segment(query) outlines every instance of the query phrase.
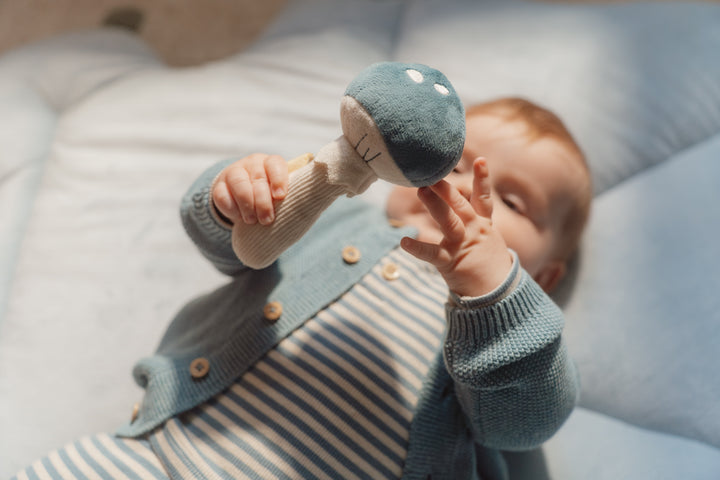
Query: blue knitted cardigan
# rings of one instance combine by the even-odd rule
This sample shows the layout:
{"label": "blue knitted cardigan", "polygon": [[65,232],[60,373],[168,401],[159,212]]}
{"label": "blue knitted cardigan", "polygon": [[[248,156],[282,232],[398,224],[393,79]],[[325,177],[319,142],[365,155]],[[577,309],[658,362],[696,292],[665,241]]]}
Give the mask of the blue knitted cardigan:
{"label": "blue knitted cardigan", "polygon": [[[228,162],[222,162],[207,170],[191,187],[180,208],[185,229],[201,251],[219,270],[232,276],[232,282],[187,304],[175,317],[154,356],[141,360],[132,373],[146,392],[136,419],[118,429],[119,436],[143,436],[170,418],[199,405],[229,387],[241,375],[279,341],[356,283],[412,229],[390,227],[383,213],[358,200],[340,199],[327,211],[302,240],[285,252],[273,266],[257,271],[243,267],[232,252],[229,227],[217,218],[210,201],[210,183]],[[461,298],[451,294],[446,310],[447,329],[444,343],[424,383],[411,429],[403,479],[453,479],[477,478],[478,470],[488,472],[481,478],[504,476],[498,449],[517,450],[535,448],[552,435],[568,417],[577,400],[580,384],[561,338],[564,317],[554,303],[515,261],[513,271],[501,287],[481,298]],[[188,374],[190,363],[199,356],[208,359],[213,368],[200,382]],[[363,252],[359,263],[345,264],[337,252],[350,243]],[[271,300],[283,304],[282,317],[271,324],[263,316],[263,306]]]}

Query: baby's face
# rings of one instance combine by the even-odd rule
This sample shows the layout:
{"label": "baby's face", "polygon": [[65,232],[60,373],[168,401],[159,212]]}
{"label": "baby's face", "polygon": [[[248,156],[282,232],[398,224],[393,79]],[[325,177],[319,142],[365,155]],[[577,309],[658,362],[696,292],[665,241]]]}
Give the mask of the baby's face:
{"label": "baby's face", "polygon": [[[493,224],[504,238],[508,247],[516,251],[522,266],[535,278],[545,266],[557,261],[563,222],[570,205],[578,198],[577,189],[586,184],[586,174],[577,155],[559,141],[552,138],[529,139],[525,124],[519,121],[510,121],[494,116],[477,114],[466,118],[467,136],[462,158],[456,168],[446,179],[469,199],[472,191],[472,163],[476,157],[485,157],[488,165],[494,207],[492,216]],[[437,225],[418,198],[414,188],[396,187],[389,196],[387,207],[388,216],[416,227],[419,232],[418,238],[425,241],[440,242],[442,235]]]}

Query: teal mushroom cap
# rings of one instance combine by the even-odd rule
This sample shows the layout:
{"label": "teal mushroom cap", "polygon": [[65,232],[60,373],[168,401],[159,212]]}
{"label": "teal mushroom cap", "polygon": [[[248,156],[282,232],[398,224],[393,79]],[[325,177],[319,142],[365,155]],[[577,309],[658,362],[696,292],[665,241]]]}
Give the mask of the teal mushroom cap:
{"label": "teal mushroom cap", "polygon": [[414,63],[383,62],[372,65],[361,72],[347,87],[343,107],[362,111],[362,114],[341,114],[344,134],[355,149],[380,178],[402,185],[418,187],[432,185],[450,173],[461,157],[465,139],[465,114],[463,106],[452,84],[441,72],[425,65]]}

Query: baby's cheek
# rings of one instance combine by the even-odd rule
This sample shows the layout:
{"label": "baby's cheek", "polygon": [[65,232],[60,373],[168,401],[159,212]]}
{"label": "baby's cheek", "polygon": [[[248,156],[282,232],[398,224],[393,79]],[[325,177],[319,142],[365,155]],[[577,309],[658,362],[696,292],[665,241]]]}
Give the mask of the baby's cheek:
{"label": "baby's cheek", "polygon": [[538,247],[535,237],[535,233],[528,226],[522,217],[511,211],[505,206],[496,202],[494,208],[492,218],[494,228],[500,233],[508,247],[517,253],[522,266],[528,271],[535,266],[537,254],[536,248]]}
{"label": "baby's cheek", "polygon": [[537,274],[545,263],[551,257],[551,244],[541,235],[536,232],[528,232],[520,241],[516,241],[511,243],[506,240],[508,247],[516,251],[520,260],[521,266],[533,277]]}
{"label": "baby's cheek", "polygon": [[386,206],[386,212],[389,218],[400,220],[413,211],[414,205],[418,201],[415,188],[402,187],[396,186],[389,194]]}

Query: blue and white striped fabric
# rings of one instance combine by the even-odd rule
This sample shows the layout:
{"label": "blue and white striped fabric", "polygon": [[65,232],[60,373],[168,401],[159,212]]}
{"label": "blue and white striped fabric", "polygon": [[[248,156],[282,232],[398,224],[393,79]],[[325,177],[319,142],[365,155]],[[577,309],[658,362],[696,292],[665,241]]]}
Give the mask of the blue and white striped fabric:
{"label": "blue and white striped fabric", "polygon": [[17,475],[14,479],[21,480],[73,479],[91,480],[100,479],[168,479],[165,468],[153,451],[148,441],[137,439],[122,439],[110,435],[103,434],[92,437],[86,437],[48,455]]}
{"label": "blue and white striped fabric", "polygon": [[[398,479],[402,475],[411,424],[424,378],[442,343],[445,326],[444,306],[448,289],[435,270],[398,249],[385,258],[351,290],[282,341],[245,374],[230,389],[197,408],[165,423],[144,441],[120,440],[104,436],[84,440],[81,445],[102,443],[105,448],[86,449],[87,463],[98,474],[75,475],[68,478],[140,478],[223,479]],[[67,478],[56,467],[49,477],[39,474],[52,458],[68,472],[81,472],[79,456],[69,454],[73,445],[36,464],[26,478]],[[398,278],[387,279],[387,264],[397,267]],[[134,477],[141,465],[147,471]]]}
{"label": "blue and white striped fabric", "polygon": [[[447,298],[447,288],[437,274],[401,251],[395,251],[346,294],[281,342],[237,381],[228,391],[193,411],[168,422],[150,439],[172,475],[195,468],[208,478],[285,479],[339,478],[346,479],[391,479],[401,477],[409,435],[409,430],[424,377],[441,344],[444,331],[444,303]],[[395,280],[384,279],[383,270],[388,263],[396,264],[401,275]]]}

